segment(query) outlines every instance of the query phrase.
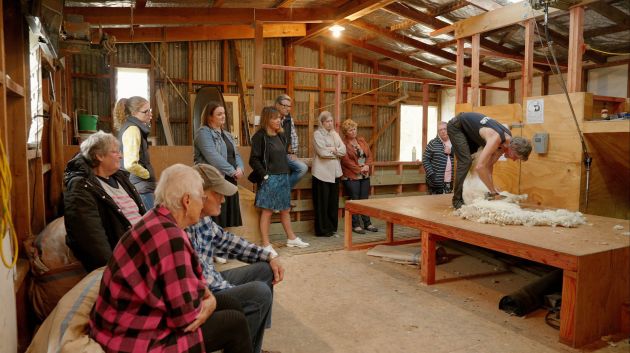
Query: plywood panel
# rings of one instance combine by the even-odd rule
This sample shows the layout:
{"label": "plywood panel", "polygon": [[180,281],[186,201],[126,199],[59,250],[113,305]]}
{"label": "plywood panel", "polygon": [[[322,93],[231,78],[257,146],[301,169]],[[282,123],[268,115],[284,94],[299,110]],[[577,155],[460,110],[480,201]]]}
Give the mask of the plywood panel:
{"label": "plywood panel", "polygon": [[[526,116],[526,101],[524,105],[524,121],[523,136],[530,139],[538,132],[545,132],[549,134],[548,152],[544,154],[537,154],[533,151],[527,162],[522,163],[521,170],[521,192],[530,194],[530,199],[539,204],[548,207],[566,208],[572,210],[578,210],[580,205],[580,188],[582,168],[582,149],[578,132],[564,94],[534,97],[529,99],[544,99],[544,124],[528,124]],[[573,93],[569,95],[575,111],[577,121],[581,124],[585,116],[589,116],[592,109],[592,95],[588,93]]]}
{"label": "plywood panel", "polygon": [[579,199],[580,195],[579,188],[581,177],[581,162],[559,162],[551,160],[541,159],[534,159],[530,157],[529,161],[522,163],[521,168],[521,193],[525,193],[529,195],[528,202],[547,207],[565,208],[574,211],[579,210]]}
{"label": "plywood panel", "polygon": [[[630,179],[630,131],[627,132],[584,134],[593,161],[591,166],[590,183],[590,189],[588,195],[588,208],[584,203],[584,195],[580,200],[583,205],[582,209],[587,213],[623,219],[630,219],[630,189],[627,184]],[[583,183],[585,183],[586,176],[583,170]],[[582,187],[583,193],[586,188]]]}

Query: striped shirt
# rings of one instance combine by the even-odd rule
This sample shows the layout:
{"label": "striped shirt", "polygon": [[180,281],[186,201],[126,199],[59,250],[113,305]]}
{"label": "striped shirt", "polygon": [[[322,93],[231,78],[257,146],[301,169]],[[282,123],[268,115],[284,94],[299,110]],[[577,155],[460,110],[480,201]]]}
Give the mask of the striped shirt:
{"label": "striped shirt", "polygon": [[98,178],[97,178],[105,191],[113,200],[117,204],[121,211],[129,221],[131,225],[135,224],[140,220],[141,216],[138,205],[135,202],[123,188],[117,185],[117,187],[113,187],[106,182]]}
{"label": "striped shirt", "polygon": [[261,247],[225,230],[213,221],[212,217],[208,216],[201,219],[198,223],[187,228],[186,230],[193,248],[194,248],[202,265],[204,277],[207,279],[209,289],[214,292],[233,287],[233,285],[226,281],[216,269],[213,260],[213,256],[235,258],[243,262],[252,263],[260,261],[269,261],[271,253]]}
{"label": "striped shirt", "polygon": [[91,335],[103,348],[106,352],[174,352],[205,352],[202,333],[200,328],[191,333],[182,331],[199,315],[206,285],[200,264],[184,231],[177,226],[169,210],[160,205],[145,214],[119,241],[104,271],[98,297],[91,313],[90,324]]}
{"label": "striped shirt", "polygon": [[[451,166],[453,166],[453,154],[447,155],[444,151],[444,145],[440,138],[436,137],[428,143],[423,154],[422,160],[426,175],[426,183],[431,188],[442,188],[445,182],[444,178],[447,161],[449,158],[451,161]],[[451,179],[446,182],[452,182],[452,176]]]}

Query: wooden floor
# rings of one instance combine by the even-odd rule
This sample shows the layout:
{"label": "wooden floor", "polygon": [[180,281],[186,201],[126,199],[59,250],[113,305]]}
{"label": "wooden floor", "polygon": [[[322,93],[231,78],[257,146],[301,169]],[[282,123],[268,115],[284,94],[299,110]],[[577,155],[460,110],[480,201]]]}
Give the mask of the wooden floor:
{"label": "wooden floor", "polygon": [[263,348],[288,353],[419,353],[424,352],[443,353],[530,353],[571,352],[626,353],[630,351],[628,339],[609,344],[603,340],[582,350],[576,350],[558,342],[558,331],[546,325],[543,318],[544,312],[540,310],[525,318],[510,316],[497,309],[500,298],[532,280],[532,276],[501,271],[497,267],[470,256],[458,256],[449,263],[438,266],[436,275],[439,283],[430,287],[420,283],[417,267],[392,263],[365,255],[365,251],[336,251],[307,254],[294,254],[293,249],[279,248],[281,258],[286,268],[285,281],[276,286],[272,323],[272,328],[267,331]]}

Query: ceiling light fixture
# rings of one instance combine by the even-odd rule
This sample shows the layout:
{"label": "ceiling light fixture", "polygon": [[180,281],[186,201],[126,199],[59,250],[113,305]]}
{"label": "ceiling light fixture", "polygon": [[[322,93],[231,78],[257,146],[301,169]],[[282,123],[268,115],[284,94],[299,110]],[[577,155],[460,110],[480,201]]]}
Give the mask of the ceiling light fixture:
{"label": "ceiling light fixture", "polygon": [[334,25],[329,28],[332,33],[333,37],[338,38],[340,37],[342,31],[346,29],[342,26],[338,25]]}

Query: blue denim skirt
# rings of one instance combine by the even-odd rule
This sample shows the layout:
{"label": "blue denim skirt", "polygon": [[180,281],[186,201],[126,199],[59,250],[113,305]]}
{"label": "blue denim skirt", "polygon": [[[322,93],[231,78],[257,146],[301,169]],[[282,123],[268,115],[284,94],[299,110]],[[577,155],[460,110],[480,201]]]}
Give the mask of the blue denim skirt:
{"label": "blue denim skirt", "polygon": [[291,192],[288,174],[274,174],[269,175],[268,179],[259,184],[255,199],[255,203],[256,207],[278,211],[285,210],[290,208],[290,198]]}

